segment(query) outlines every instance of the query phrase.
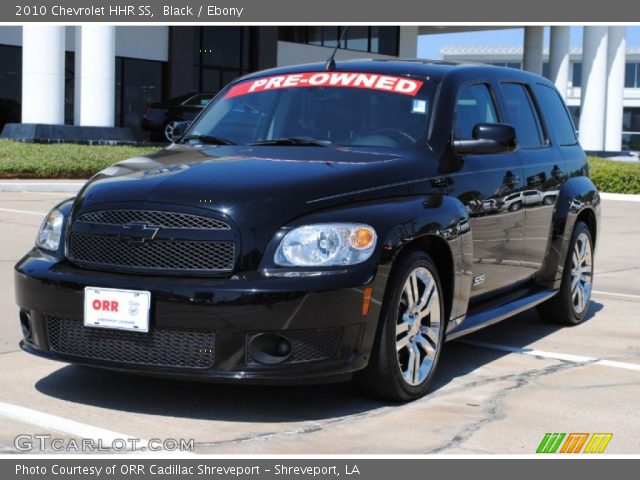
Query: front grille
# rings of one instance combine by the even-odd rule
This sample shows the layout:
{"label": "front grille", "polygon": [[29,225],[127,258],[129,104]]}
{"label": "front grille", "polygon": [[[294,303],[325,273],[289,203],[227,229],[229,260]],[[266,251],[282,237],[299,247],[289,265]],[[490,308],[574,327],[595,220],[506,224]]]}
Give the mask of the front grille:
{"label": "front grille", "polygon": [[125,242],[115,236],[74,233],[70,236],[69,249],[69,260],[87,266],[114,268],[130,271],[174,271],[204,273],[228,272],[233,270],[235,254],[235,244],[231,241],[214,241],[156,240],[139,243],[131,243]]}
{"label": "front grille", "polygon": [[90,327],[85,327],[81,320],[49,315],[45,315],[50,349],[54,352],[80,358],[140,365],[187,368],[209,368],[214,364],[215,332],[192,330],[154,327],[147,333],[131,332]]}
{"label": "front grille", "polygon": [[224,222],[213,218],[181,213],[146,210],[110,210],[106,211],[100,211],[83,214],[74,220],[77,222],[106,225],[123,225],[135,223],[141,223],[163,228],[180,229],[213,230],[229,230],[230,226]]}
{"label": "front grille", "polygon": [[[326,328],[324,329],[286,330],[273,332],[286,338],[291,344],[291,353],[287,359],[282,363],[286,364],[323,360],[331,358],[335,355],[336,351],[341,335],[341,328]],[[252,337],[266,332],[248,332],[246,336],[246,345],[250,345]],[[255,359],[247,351],[247,362],[251,365],[260,363]]]}

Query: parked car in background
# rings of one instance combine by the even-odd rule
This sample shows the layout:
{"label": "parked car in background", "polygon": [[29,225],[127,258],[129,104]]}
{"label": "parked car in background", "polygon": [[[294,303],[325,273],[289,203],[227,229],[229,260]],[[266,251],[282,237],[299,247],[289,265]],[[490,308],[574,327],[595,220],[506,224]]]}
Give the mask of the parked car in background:
{"label": "parked car in background", "polygon": [[196,93],[192,92],[187,94],[172,98],[165,101],[150,103],[146,108],[141,122],[141,126],[143,130],[150,132],[150,139],[157,141],[171,141],[174,128],[177,122],[191,121],[196,117],[215,95],[215,93]]}
{"label": "parked car in background", "polygon": [[543,205],[550,205],[555,204],[555,202],[560,191],[556,190],[550,190],[545,192],[544,191],[542,202]]}
{"label": "parked car in background", "polygon": [[503,201],[502,208],[509,211],[515,211],[519,210],[523,207],[524,203],[524,192],[517,192],[506,196]]}
{"label": "parked car in background", "polygon": [[535,205],[541,203],[543,199],[543,193],[538,190],[525,190],[524,193],[524,201],[525,205]]}

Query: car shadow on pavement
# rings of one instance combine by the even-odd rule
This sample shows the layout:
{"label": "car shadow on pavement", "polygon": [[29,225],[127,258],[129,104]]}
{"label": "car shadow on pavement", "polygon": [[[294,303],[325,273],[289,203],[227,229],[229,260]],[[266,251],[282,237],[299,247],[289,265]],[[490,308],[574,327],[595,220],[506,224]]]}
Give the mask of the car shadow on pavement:
{"label": "car shadow on pavement", "polygon": [[[322,385],[280,386],[239,385],[160,379],[73,365],[68,365],[39,380],[35,386],[38,391],[48,396],[75,403],[126,412],[195,419],[246,422],[286,422],[331,419],[368,413],[393,404],[369,399],[363,396],[352,382]],[[530,344],[555,332],[564,327],[545,322],[537,316],[533,309],[463,338],[504,344],[518,348],[525,348]],[[446,346],[430,392],[435,392],[454,380],[508,354],[508,352],[471,346],[455,340]],[[603,308],[602,304],[592,301],[587,321]]]}

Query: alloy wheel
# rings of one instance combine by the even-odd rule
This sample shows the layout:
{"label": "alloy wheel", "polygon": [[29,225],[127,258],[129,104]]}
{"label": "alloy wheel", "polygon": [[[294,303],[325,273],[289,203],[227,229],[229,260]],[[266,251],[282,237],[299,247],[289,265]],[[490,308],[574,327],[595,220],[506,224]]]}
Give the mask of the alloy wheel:
{"label": "alloy wheel", "polygon": [[571,297],[574,310],[579,314],[583,312],[587,306],[590,300],[593,271],[592,250],[591,243],[588,236],[583,232],[577,237],[572,255],[571,272]]}
{"label": "alloy wheel", "polygon": [[401,296],[396,327],[396,344],[397,356],[403,378],[407,384],[414,386],[418,385],[425,381],[433,367],[440,341],[440,301],[435,279],[426,267],[418,267],[411,272],[404,284]]}
{"label": "alloy wheel", "polygon": [[173,141],[173,132],[177,122],[173,121],[168,123],[165,127],[164,132],[165,137],[169,142]]}

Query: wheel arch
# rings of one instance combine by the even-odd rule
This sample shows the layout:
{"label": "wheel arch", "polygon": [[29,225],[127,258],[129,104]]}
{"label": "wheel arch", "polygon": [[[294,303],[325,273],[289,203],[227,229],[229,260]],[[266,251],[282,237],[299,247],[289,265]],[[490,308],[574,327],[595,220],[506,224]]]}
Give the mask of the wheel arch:
{"label": "wheel arch", "polygon": [[403,258],[415,251],[422,251],[429,254],[437,269],[443,292],[445,308],[445,318],[449,321],[463,316],[467,309],[471,286],[472,241],[468,213],[460,201],[450,196],[436,195],[428,195],[425,200],[423,196],[418,209],[414,210],[410,221],[405,221],[391,229],[384,240],[391,266],[390,275]]}
{"label": "wheel arch", "polygon": [[434,233],[431,233],[412,239],[402,247],[394,258],[393,265],[397,265],[407,256],[416,251],[420,251],[428,254],[437,268],[443,294],[445,307],[445,318],[450,318],[453,305],[455,286],[455,273],[454,257],[449,244],[440,236]]}
{"label": "wheel arch", "polygon": [[576,222],[581,221],[588,225],[595,247],[600,225],[600,196],[597,189],[589,177],[583,176],[570,178],[561,188],[557,198],[552,219],[549,240],[543,263],[535,279],[537,283],[548,288],[559,288],[562,278],[562,274],[571,238]]}

